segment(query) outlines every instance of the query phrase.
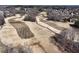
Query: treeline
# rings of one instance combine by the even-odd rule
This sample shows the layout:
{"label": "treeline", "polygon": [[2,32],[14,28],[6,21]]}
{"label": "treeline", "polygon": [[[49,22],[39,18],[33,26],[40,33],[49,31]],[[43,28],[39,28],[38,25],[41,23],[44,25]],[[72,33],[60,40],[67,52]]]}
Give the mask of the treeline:
{"label": "treeline", "polygon": [[40,8],[50,8],[59,9],[72,8],[79,8],[79,5],[7,5],[7,8],[14,7],[20,7],[24,8],[22,7],[27,8],[35,8],[33,7]]}

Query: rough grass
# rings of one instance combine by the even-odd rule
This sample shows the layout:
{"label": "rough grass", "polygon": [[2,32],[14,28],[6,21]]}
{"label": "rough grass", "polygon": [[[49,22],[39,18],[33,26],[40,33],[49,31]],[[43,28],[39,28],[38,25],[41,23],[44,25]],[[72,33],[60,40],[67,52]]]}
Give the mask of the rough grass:
{"label": "rough grass", "polygon": [[62,27],[61,27],[55,24],[48,21],[41,20],[41,22],[43,22],[49,25],[50,26],[55,28],[59,30],[64,30],[66,28]]}
{"label": "rough grass", "polygon": [[15,47],[11,47],[5,46],[0,40],[0,53],[32,53],[31,47],[30,49],[27,45],[23,46],[19,45]]}
{"label": "rough grass", "polygon": [[10,20],[10,23],[16,30],[19,36],[24,39],[26,38],[30,38],[34,36],[30,29],[29,28],[25,23],[20,21],[16,21],[12,20],[11,22]]}
{"label": "rough grass", "polygon": [[5,46],[0,40],[0,53],[6,53],[7,51],[7,46]]}
{"label": "rough grass", "polygon": [[15,47],[8,47],[7,52],[8,53],[32,53],[32,52],[31,48],[26,45],[25,46],[19,45]]}
{"label": "rough grass", "polygon": [[71,28],[66,30],[65,30],[60,33],[60,35],[57,35],[55,36],[56,40],[55,38],[56,42],[57,42],[63,47],[65,51],[69,52],[78,53],[79,51],[79,29],[77,28]]}

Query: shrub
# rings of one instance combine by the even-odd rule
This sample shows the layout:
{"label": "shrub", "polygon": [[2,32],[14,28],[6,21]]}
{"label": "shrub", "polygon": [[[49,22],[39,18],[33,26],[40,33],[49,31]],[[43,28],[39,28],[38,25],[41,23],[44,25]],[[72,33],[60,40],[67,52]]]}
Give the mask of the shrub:
{"label": "shrub", "polygon": [[26,16],[24,19],[24,21],[30,21],[35,22],[35,17],[30,16]]}
{"label": "shrub", "polygon": [[79,28],[79,20],[75,22],[75,26]]}

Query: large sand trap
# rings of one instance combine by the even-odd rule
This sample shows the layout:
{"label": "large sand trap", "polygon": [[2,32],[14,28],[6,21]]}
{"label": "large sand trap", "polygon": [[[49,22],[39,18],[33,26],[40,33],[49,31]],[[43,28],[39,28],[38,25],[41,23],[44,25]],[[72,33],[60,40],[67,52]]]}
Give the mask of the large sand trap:
{"label": "large sand trap", "polygon": [[34,34],[36,38],[36,39],[40,41],[40,45],[44,48],[44,51],[50,53],[54,52],[54,53],[58,52],[56,53],[61,52],[56,45],[55,45],[51,43],[50,42],[50,38],[53,34],[54,36],[54,33],[45,28],[38,25],[34,22],[25,22],[29,27],[30,29]]}

